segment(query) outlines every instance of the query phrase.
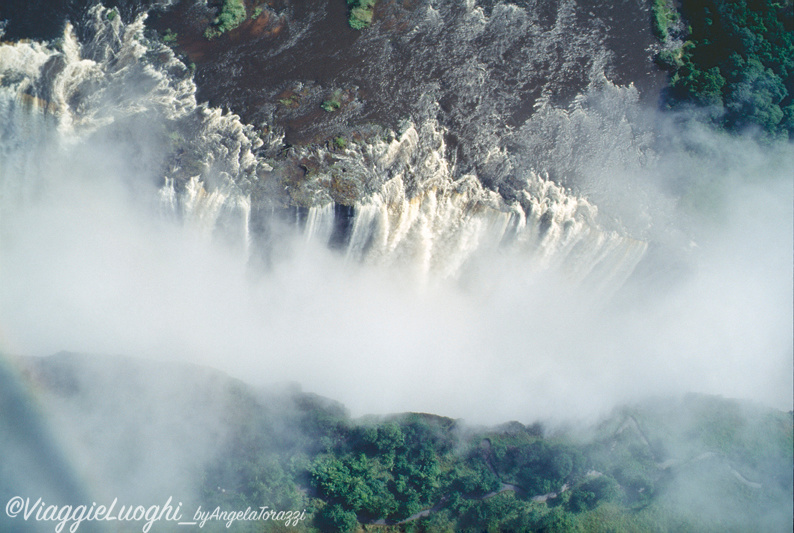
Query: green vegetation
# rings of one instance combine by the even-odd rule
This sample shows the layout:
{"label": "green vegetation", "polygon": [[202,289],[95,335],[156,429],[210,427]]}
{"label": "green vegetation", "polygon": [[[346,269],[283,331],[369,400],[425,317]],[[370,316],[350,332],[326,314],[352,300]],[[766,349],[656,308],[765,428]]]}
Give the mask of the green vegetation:
{"label": "green vegetation", "polygon": [[300,98],[296,93],[291,93],[286,96],[278,99],[278,102],[283,106],[287,108],[293,109],[297,108],[300,104]]}
{"label": "green vegetation", "polygon": [[176,42],[178,38],[178,33],[174,32],[169,28],[165,32],[162,37],[163,42],[167,44],[172,44]]}
{"label": "green vegetation", "polygon": [[218,17],[218,28],[221,33],[232,30],[241,24],[246,18],[246,9],[244,0],[225,0],[220,14]]}
{"label": "green vegetation", "polygon": [[671,28],[679,22],[680,18],[678,13],[670,0],[654,0],[651,9],[652,21],[652,30],[655,36],[663,42],[667,41]]}
{"label": "green vegetation", "polygon": [[[758,127],[771,137],[794,138],[794,97],[791,93],[794,81],[794,8],[792,0],[683,0],[680,14],[687,27],[686,41],[677,47],[663,51],[657,56],[657,63],[670,71],[670,86],[666,101],[672,109],[688,105],[711,106],[713,122],[731,131],[741,131],[749,127]],[[673,17],[665,0],[656,0],[653,6],[653,30],[662,41],[666,40]]]}
{"label": "green vegetation", "polygon": [[[291,388],[268,392],[202,368],[133,362],[111,363],[119,371],[95,371],[85,380],[85,359],[61,356],[44,366],[33,367],[53,405],[67,398],[102,407],[90,415],[105,432],[98,435],[123,434],[130,424],[115,425],[116,406],[127,405],[134,395],[136,408],[146,413],[166,399],[182,397],[173,416],[156,418],[154,428],[170,427],[177,418],[198,427],[187,433],[163,434],[166,440],[151,449],[184,450],[184,438],[199,438],[197,450],[215,451],[207,463],[183,462],[178,477],[199,491],[185,499],[183,507],[235,511],[266,506],[273,511],[299,512],[303,519],[288,524],[282,519],[233,523],[232,527],[213,519],[201,531],[247,533],[396,532],[633,532],[790,531],[794,514],[794,414],[739,401],[696,395],[620,408],[593,428],[551,432],[536,424],[528,426],[514,422],[491,428],[472,428],[450,418],[416,413],[354,419],[336,402]],[[131,449],[119,458],[130,462],[117,477],[150,457]],[[176,369],[190,381],[151,378],[172,375]]]}
{"label": "green vegetation", "polygon": [[204,30],[203,34],[206,39],[210,40],[220,36],[221,34],[216,28],[212,27],[208,27]]}
{"label": "green vegetation", "polygon": [[333,112],[337,110],[341,107],[342,103],[341,99],[342,95],[341,91],[337,90],[331,96],[331,97],[321,103],[321,108],[327,112]]}
{"label": "green vegetation", "polygon": [[[352,421],[338,404],[300,393],[271,412],[242,392],[228,414],[238,428],[203,477],[206,506],[225,505],[307,510],[307,520],[296,527],[300,531],[352,531],[375,528],[385,533],[402,531],[648,531],[783,530],[790,524],[792,492],[792,415],[714,398],[694,396],[685,400],[618,411],[585,440],[564,434],[546,435],[541,426],[525,426],[516,422],[494,429],[469,430],[454,420],[432,415],[411,413],[381,419]],[[277,531],[277,524],[265,524],[264,531]]]}
{"label": "green vegetation", "polygon": [[335,100],[331,99],[332,100],[326,100],[321,103],[321,108],[327,112],[332,112],[337,110],[341,107],[341,103],[339,100]]}
{"label": "green vegetation", "polygon": [[370,26],[372,22],[375,6],[378,0],[347,0],[348,7],[350,12],[348,21],[351,28],[358,30],[364,29]]}
{"label": "green vegetation", "polygon": [[108,10],[106,16],[109,21],[113,21],[114,19],[118,17],[119,14],[116,8],[115,8]]}
{"label": "green vegetation", "polygon": [[244,0],[224,0],[221,10],[213,25],[204,30],[204,34],[205,38],[210,39],[215,38],[238,27],[241,23],[245,21],[247,17],[246,6]]}

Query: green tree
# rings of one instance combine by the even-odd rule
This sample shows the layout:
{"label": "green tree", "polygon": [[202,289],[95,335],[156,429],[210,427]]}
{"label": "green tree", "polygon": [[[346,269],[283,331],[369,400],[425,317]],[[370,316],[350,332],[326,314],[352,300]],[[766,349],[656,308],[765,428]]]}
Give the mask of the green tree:
{"label": "green tree", "polygon": [[575,513],[586,511],[594,508],[602,502],[609,502],[618,500],[621,496],[622,492],[620,486],[615,479],[607,475],[600,475],[600,476],[588,479],[574,488],[567,504],[569,510]]}
{"label": "green tree", "polygon": [[[769,134],[794,137],[794,103],[790,89],[794,84],[794,9],[791,0],[681,0],[681,15],[689,29],[686,42],[677,50],[666,49],[657,56],[656,62],[671,73],[668,103],[673,108],[686,104],[715,107],[723,112],[711,114],[718,124],[730,130],[740,131],[750,126],[758,126]],[[655,32],[659,35],[664,22],[661,18],[652,22]],[[654,17],[661,17],[657,4],[664,0],[656,0],[654,4]]]}
{"label": "green tree", "polygon": [[244,0],[225,0],[218,18],[218,28],[222,33],[235,28],[241,24],[246,18],[246,9]]}
{"label": "green tree", "polygon": [[729,115],[728,120],[731,127],[739,128],[754,124],[773,132],[779,131],[784,117],[780,104],[789,95],[781,80],[770,68],[766,68],[756,59],[752,58],[746,61],[740,60],[741,69],[738,73],[738,81],[731,86],[726,101],[726,107]]}
{"label": "green tree", "polygon": [[315,517],[315,523],[321,532],[336,533],[348,533],[353,531],[358,527],[358,522],[355,513],[346,510],[336,503],[325,507],[319,511]]}

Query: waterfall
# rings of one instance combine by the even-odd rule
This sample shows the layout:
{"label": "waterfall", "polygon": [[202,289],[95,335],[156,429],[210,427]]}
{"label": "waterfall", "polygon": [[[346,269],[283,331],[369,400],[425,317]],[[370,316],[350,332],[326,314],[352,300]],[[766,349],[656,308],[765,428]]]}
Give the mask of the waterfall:
{"label": "waterfall", "polygon": [[[93,38],[81,44],[68,24],[59,46],[30,42],[0,45],[0,66],[2,70],[3,162],[2,187],[6,203],[13,189],[47,186],[47,165],[66,164],[79,172],[92,147],[113,140],[114,156],[126,165],[108,173],[107,180],[121,179],[126,187],[146,189],[160,209],[207,236],[230,241],[247,253],[254,238],[249,228],[276,224],[271,220],[252,221],[251,216],[264,217],[293,198],[304,212],[303,239],[325,245],[337,239],[347,260],[392,267],[406,266],[424,276],[456,279],[479,254],[499,252],[523,256],[532,269],[561,269],[574,279],[625,280],[643,255],[647,245],[642,239],[601,227],[596,206],[534,170],[519,154],[494,146],[489,149],[482,168],[498,167],[513,174],[509,196],[487,187],[478,172],[461,173],[445,139],[448,129],[432,119],[405,122],[398,132],[350,143],[344,151],[331,153],[327,147],[296,147],[294,158],[317,161],[315,169],[299,181],[287,180],[283,164],[273,154],[281,139],[275,131],[262,134],[236,116],[197,103],[191,74],[166,46],[143,36],[143,16],[125,25],[118,16],[109,20],[103,7],[91,9]],[[352,209],[352,220],[344,225],[338,221],[340,204]]]}
{"label": "waterfall", "polygon": [[[648,20],[648,3],[613,4],[593,1],[463,2],[444,0],[383,3],[383,17],[365,31],[330,40],[327,51],[317,36],[331,31],[326,2],[314,13],[282,10],[270,36],[252,20],[220,38],[192,42],[231,61],[197,60],[197,75],[139,18],[97,7],[51,42],[0,42],[0,332],[5,352],[47,353],[63,349],[175,357],[216,366],[242,377],[301,382],[308,389],[380,412],[398,410],[443,411],[465,389],[454,416],[480,410],[502,420],[555,411],[584,411],[617,380],[631,385],[613,394],[622,401],[640,391],[660,392],[662,380],[680,388],[734,395],[755,390],[790,396],[790,384],[764,385],[791,373],[791,146],[714,133],[642,102],[643,87],[624,75],[628,67],[652,68],[638,28]],[[304,62],[275,82],[267,75],[301,55],[328,69],[307,79]],[[199,101],[231,88],[222,108]],[[341,106],[331,112],[320,107],[332,94]],[[632,19],[643,21],[627,29],[610,24]]]}
{"label": "waterfall", "polygon": [[322,206],[311,206],[308,210],[304,233],[306,242],[314,241],[323,245],[327,245],[331,237],[334,227],[334,203],[329,203]]}

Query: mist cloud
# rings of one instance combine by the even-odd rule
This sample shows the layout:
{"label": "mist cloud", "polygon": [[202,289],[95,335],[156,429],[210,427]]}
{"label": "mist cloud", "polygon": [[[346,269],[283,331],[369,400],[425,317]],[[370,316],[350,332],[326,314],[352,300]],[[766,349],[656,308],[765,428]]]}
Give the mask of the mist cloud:
{"label": "mist cloud", "polygon": [[[263,266],[239,237],[227,241],[212,216],[158,201],[165,174],[187,179],[194,170],[216,192],[234,176],[244,183],[262,177],[253,153],[263,142],[235,116],[197,105],[190,73],[165,46],[142,41],[143,22],[109,21],[95,10],[97,36],[83,46],[66,30],[61,53],[32,42],[0,47],[7,84],[0,89],[3,158],[0,162],[0,352],[43,356],[63,350],[188,361],[215,367],[254,384],[292,382],[345,403],[354,414],[423,411],[489,423],[540,418],[591,418],[618,403],[646,396],[698,392],[750,398],[784,409],[792,409],[792,172],[793,146],[715,133],[682,115],[661,115],[643,106],[634,87],[619,87],[598,75],[568,109],[545,102],[527,122],[510,135],[510,150],[496,146],[486,162],[502,168],[504,186],[548,185],[537,177],[546,173],[574,189],[537,198],[544,216],[587,197],[599,210],[595,223],[649,246],[644,258],[625,285],[581,281],[573,253],[545,268],[518,247],[481,246],[451,280],[424,271],[410,255],[386,266],[353,260],[310,239],[292,224],[274,224],[273,252]],[[442,127],[433,121],[409,128],[413,135],[393,144],[394,174],[434,184],[450,180]],[[33,79],[43,87],[50,104],[28,95]],[[240,212],[226,212],[223,227],[243,226]],[[148,47],[158,47],[157,64],[146,58]],[[589,224],[587,217],[570,216],[564,223]],[[111,60],[123,51],[129,62]],[[365,156],[350,149],[348,159]]]}
{"label": "mist cloud", "polygon": [[[794,168],[790,146],[765,148],[754,142],[703,133],[685,146],[671,146],[636,179],[676,187],[705,183],[710,209],[697,211],[682,203],[662,219],[667,226],[656,233],[678,236],[656,242],[634,278],[619,292],[605,296],[556,272],[538,272],[528,267],[526,257],[495,252],[478,258],[458,281],[418,278],[410,267],[374,267],[353,262],[295,233],[268,271],[255,272],[241,249],[227,246],[192,226],[158,215],[157,205],[136,198],[120,178],[127,161],[83,145],[80,157],[64,158],[56,150],[36,153],[48,163],[43,192],[6,206],[0,253],[0,318],[4,352],[43,355],[63,350],[185,360],[215,367],[255,384],[295,381],[306,389],[344,402],[355,415],[412,410],[432,412],[478,422],[590,417],[616,404],[646,396],[701,392],[753,399],[783,409],[791,409],[792,375],[792,183],[787,169]],[[708,163],[693,155],[693,146],[709,153]]]}

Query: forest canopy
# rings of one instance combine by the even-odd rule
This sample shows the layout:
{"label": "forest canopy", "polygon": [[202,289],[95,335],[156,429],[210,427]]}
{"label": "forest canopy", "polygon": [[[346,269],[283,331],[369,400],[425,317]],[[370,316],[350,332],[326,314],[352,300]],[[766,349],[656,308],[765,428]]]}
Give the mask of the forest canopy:
{"label": "forest canopy", "polygon": [[657,56],[657,62],[670,72],[670,83],[665,102],[670,109],[693,105],[707,106],[715,110],[711,117],[714,122],[731,131],[742,131],[756,126],[771,136],[791,139],[794,135],[794,101],[791,93],[794,86],[794,11],[791,0],[682,0],[679,14],[668,0],[656,0],[653,5],[652,22],[655,33],[666,46]]}
{"label": "forest canopy", "polygon": [[[511,422],[495,428],[470,428],[460,421],[428,414],[408,413],[381,418],[351,419],[341,406],[310,395],[294,396],[296,409],[286,409],[288,420],[282,420],[248,397],[241,395],[230,419],[243,421],[213,465],[206,469],[203,507],[271,507],[306,510],[307,519],[297,530],[327,532],[378,531],[382,533],[433,532],[531,531],[560,532],[602,530],[652,531],[667,530],[783,530],[790,521],[789,506],[779,504],[791,500],[791,427],[791,413],[776,412],[729,400],[704,396],[620,409],[584,436],[548,431],[542,425]],[[256,531],[280,531],[274,523]]]}

